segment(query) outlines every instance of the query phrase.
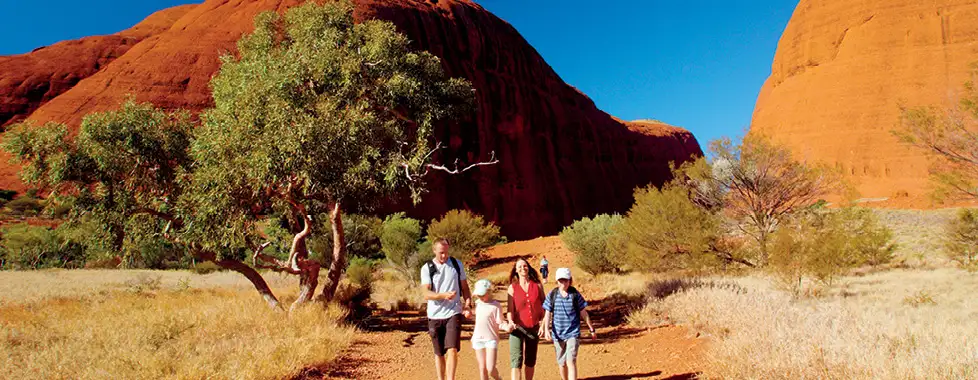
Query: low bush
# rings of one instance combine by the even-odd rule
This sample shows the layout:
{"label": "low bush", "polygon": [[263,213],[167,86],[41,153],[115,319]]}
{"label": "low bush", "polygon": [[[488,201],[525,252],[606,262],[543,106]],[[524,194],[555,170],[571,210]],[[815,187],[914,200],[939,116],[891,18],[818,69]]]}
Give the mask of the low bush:
{"label": "low bush", "polygon": [[622,223],[622,216],[616,215],[601,214],[591,218],[586,217],[576,221],[571,225],[564,228],[560,235],[561,240],[568,249],[576,254],[575,264],[583,270],[592,274],[610,273],[619,271],[621,266],[620,260],[616,257],[611,245],[616,226]]}
{"label": "low bush", "polygon": [[505,241],[500,234],[499,227],[490,222],[486,222],[482,216],[474,214],[466,210],[451,210],[441,218],[431,223],[427,229],[427,241],[432,242],[440,238],[448,239],[450,246],[450,255],[466,263],[481,250]]}

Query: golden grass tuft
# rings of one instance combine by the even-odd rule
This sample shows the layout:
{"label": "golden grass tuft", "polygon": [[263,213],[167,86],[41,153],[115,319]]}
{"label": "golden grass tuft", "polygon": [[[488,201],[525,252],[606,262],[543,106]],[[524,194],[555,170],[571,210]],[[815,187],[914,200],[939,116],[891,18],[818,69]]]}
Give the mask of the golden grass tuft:
{"label": "golden grass tuft", "polygon": [[[102,290],[98,293],[86,296],[57,297],[49,296],[30,302],[12,302],[0,307],[0,367],[8,378],[58,378],[101,379],[114,377],[135,378],[224,378],[247,379],[292,377],[307,367],[326,365],[336,358],[352,339],[353,329],[339,325],[344,313],[336,308],[324,309],[313,304],[291,314],[270,310],[252,289],[196,289],[184,286],[175,291],[165,279],[160,290]],[[105,276],[126,277],[126,271],[104,271]],[[201,284],[201,279],[188,274],[185,284]],[[33,297],[6,295],[21,300]],[[30,278],[28,274],[20,273],[21,278]],[[35,284],[44,282],[35,278]]]}
{"label": "golden grass tuft", "polygon": [[651,303],[629,320],[637,324],[651,324],[664,317],[696,327],[714,336],[706,376],[711,378],[836,379],[865,378],[892,379],[949,379],[978,377],[978,300],[972,296],[978,289],[978,277],[955,269],[941,269],[933,271],[894,271],[844,279],[825,291],[822,298],[798,298],[775,288],[770,280],[755,277],[717,280],[728,285],[696,287]]}

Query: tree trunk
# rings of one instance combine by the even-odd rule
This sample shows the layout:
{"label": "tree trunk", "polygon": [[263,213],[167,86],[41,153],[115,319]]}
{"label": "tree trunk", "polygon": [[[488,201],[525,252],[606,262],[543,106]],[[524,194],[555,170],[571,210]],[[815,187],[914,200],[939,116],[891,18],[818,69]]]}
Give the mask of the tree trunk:
{"label": "tree trunk", "polygon": [[223,268],[237,272],[245,276],[254,286],[258,292],[270,307],[274,309],[282,309],[280,303],[271,290],[261,275],[253,268],[240,261],[228,259],[217,260],[215,254],[211,252],[197,251],[196,256],[202,260],[212,261],[217,265]]}
{"label": "tree trunk", "polygon": [[314,262],[311,260],[306,260],[301,263],[300,284],[300,290],[297,298],[290,308],[290,313],[302,304],[306,303],[312,299],[318,284],[318,279],[321,267],[319,263]]}
{"label": "tree trunk", "polygon": [[333,298],[336,290],[338,286],[341,275],[346,265],[346,245],[344,232],[341,217],[341,209],[338,201],[334,206],[333,210],[330,214],[330,220],[332,229],[333,241],[333,255],[331,264],[327,274],[327,278],[320,299],[324,304],[330,302]]}

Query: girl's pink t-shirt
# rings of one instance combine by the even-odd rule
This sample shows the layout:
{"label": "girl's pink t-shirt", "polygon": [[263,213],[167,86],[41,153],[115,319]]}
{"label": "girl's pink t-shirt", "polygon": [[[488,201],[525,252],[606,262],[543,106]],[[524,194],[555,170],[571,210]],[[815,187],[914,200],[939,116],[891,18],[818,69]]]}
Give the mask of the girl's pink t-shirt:
{"label": "girl's pink t-shirt", "polygon": [[501,308],[498,301],[493,301],[486,303],[481,301],[477,301],[475,312],[475,324],[472,337],[472,341],[483,341],[498,340],[498,331],[499,327],[503,322],[501,315]]}

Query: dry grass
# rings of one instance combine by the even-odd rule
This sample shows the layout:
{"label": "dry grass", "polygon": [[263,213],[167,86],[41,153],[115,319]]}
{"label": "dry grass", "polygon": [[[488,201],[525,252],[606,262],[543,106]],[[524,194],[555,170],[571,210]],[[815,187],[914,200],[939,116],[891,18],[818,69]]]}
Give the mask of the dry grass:
{"label": "dry grass", "polygon": [[375,276],[370,297],[370,301],[375,304],[377,308],[390,311],[396,311],[419,310],[425,302],[420,285],[416,285],[404,278],[394,270],[389,268],[382,268],[377,276]]}
{"label": "dry grass", "polygon": [[728,285],[693,288],[651,303],[631,318],[634,324],[650,324],[664,318],[692,325],[715,336],[706,376],[720,378],[846,379],[855,378],[905,379],[975,378],[978,374],[978,300],[973,296],[978,290],[978,277],[953,268],[931,271],[894,271],[854,278],[846,278],[824,292],[824,297],[799,299],[776,289],[769,280],[755,277],[719,280]]}
{"label": "dry grass", "polygon": [[874,209],[874,213],[879,217],[880,221],[889,227],[894,232],[894,241],[897,245],[894,260],[895,264],[910,267],[927,267],[932,268],[946,265],[949,261],[942,245],[944,229],[948,222],[954,219],[959,209],[924,210],[908,210]]}
{"label": "dry grass", "polygon": [[[252,285],[242,275],[232,272],[216,272],[204,275],[199,275],[190,271],[119,270],[99,270],[81,269],[75,270],[52,269],[35,271],[0,271],[0,306],[19,303],[34,302],[55,298],[87,297],[114,291],[130,290],[136,285],[159,279],[159,288],[175,290],[180,289],[253,289]],[[263,275],[272,288],[282,288],[284,292],[294,293],[297,288],[297,280],[293,277],[272,273],[267,273]]]}
{"label": "dry grass", "polygon": [[[297,375],[303,368],[328,364],[347,346],[354,330],[338,325],[344,314],[338,309],[324,310],[314,305],[289,314],[268,309],[254,291],[228,273],[200,276],[182,272],[85,271],[55,272],[0,272],[4,298],[10,302],[0,307],[0,368],[5,368],[0,378],[62,378],[85,379],[121,378],[233,378],[238,379],[281,378]],[[68,291],[58,294],[52,287],[68,285]],[[11,293],[11,289],[34,292],[30,294]],[[160,278],[158,290],[152,290],[156,278]],[[295,289],[291,287],[279,289],[284,294]],[[24,282],[18,286],[11,279]]]}

